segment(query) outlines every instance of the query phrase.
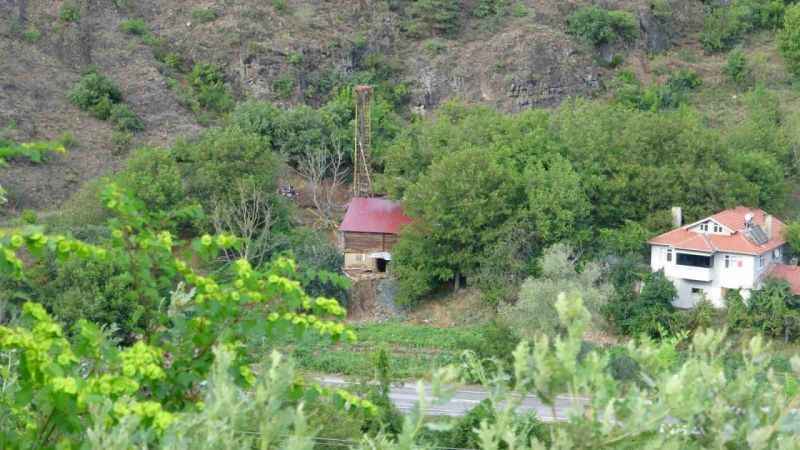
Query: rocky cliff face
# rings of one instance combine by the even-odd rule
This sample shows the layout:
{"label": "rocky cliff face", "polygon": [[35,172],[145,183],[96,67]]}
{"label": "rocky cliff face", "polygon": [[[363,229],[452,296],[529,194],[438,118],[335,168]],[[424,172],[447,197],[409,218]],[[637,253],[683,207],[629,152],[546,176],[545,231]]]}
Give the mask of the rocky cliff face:
{"label": "rocky cliff face", "polygon": [[[47,208],[63,200],[82,183],[119,166],[126,154],[113,150],[111,124],[95,120],[68,103],[67,92],[86,67],[93,64],[119,84],[131,108],[145,120],[146,130],[135,138],[134,145],[168,146],[176,137],[195,134],[203,127],[181,103],[163,66],[154,56],[155,50],[170,52],[190,68],[193,63],[214,62],[224,69],[227,82],[238,99],[253,98],[288,105],[302,103],[317,105],[324,101],[331,85],[368,66],[373,70],[388,70],[408,87],[409,108],[425,112],[452,98],[491,105],[510,113],[528,108],[553,106],[570,96],[592,95],[600,91],[607,73],[602,62],[635,50],[657,52],[669,47],[685,28],[694,26],[700,2],[667,1],[675,11],[668,23],[648,0],[605,1],[604,6],[636,13],[641,30],[637,43],[598,50],[577,41],[565,33],[565,17],[585,1],[571,0],[518,0],[516,13],[486,20],[471,14],[479,0],[462,0],[458,33],[448,37],[413,37],[406,31],[407,15],[384,0],[288,0],[284,1],[234,0],[223,2],[201,0],[70,0],[82,11],[78,22],[64,22],[58,18],[64,0],[0,0],[0,128],[19,141],[56,137],[65,130],[73,133],[80,144],[76,150],[46,165],[32,166],[20,162],[0,172],[0,181],[20,207]],[[143,39],[120,32],[120,22],[141,17],[160,40],[161,49],[143,43]]]}

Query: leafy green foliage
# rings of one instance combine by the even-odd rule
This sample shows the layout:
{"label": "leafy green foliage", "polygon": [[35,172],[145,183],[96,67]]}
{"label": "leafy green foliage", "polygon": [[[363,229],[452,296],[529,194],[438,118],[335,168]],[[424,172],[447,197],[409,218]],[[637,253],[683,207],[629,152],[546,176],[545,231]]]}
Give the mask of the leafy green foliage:
{"label": "leafy green foliage", "polygon": [[603,267],[596,263],[587,263],[579,273],[575,265],[575,257],[571,248],[562,244],[557,244],[545,250],[541,261],[542,269],[539,277],[527,279],[521,286],[518,299],[515,304],[502,306],[499,312],[502,319],[520,338],[529,340],[539,333],[555,335],[562,331],[559,327],[558,314],[553,300],[558,298],[559,293],[565,293],[571,297],[578,296],[586,300],[586,304],[592,315],[595,326],[599,328],[603,322],[601,313],[613,291],[611,286],[606,282],[601,280]]}
{"label": "leafy green foliage", "polygon": [[69,100],[81,109],[89,112],[95,117],[101,120],[109,120],[114,123],[119,131],[136,132],[144,129],[144,125],[140,118],[124,103],[121,91],[112,80],[97,72],[97,68],[90,68],[73,87],[69,93]]}
{"label": "leafy green foliage", "polygon": [[702,81],[695,72],[685,69],[673,73],[663,85],[654,85],[644,88],[632,72],[624,71],[619,74],[615,81],[617,85],[616,98],[621,103],[645,111],[656,111],[677,108],[686,102],[689,93],[701,85]]}
{"label": "leafy green foliage", "polygon": [[784,19],[784,29],[779,33],[778,40],[778,46],[790,72],[794,74],[796,77],[800,77],[800,5],[796,4],[788,7]]}
{"label": "leafy green foliage", "polygon": [[407,33],[415,37],[427,37],[431,36],[440,37],[446,37],[454,35],[460,29],[460,22],[459,18],[460,8],[460,2],[457,0],[413,0],[408,7],[408,14],[410,18],[404,25]]}
{"label": "leafy green foliage", "polygon": [[72,89],[69,94],[70,101],[83,110],[90,111],[93,115],[99,119],[104,120],[108,118],[112,104],[122,102],[122,94],[120,90],[113,81],[98,72],[95,68],[91,68],[85,73]]}
{"label": "leafy green foliage", "polygon": [[734,83],[738,85],[747,85],[751,80],[751,69],[744,53],[741,49],[737,48],[730,52],[727,59],[726,64],[723,71],[728,78]]}
{"label": "leafy green foliage", "polygon": [[[104,204],[114,212],[112,239],[99,247],[60,236],[46,236],[34,227],[0,238],[0,268],[7,277],[24,280],[26,275],[17,253],[23,248],[36,259],[54,253],[60,265],[74,261],[112,261],[125,267],[119,276],[126,277],[118,289],[127,291],[127,301],[153,317],[143,334],[149,343],[130,335],[132,346],[123,349],[106,339],[98,327],[83,319],[77,323],[75,343],[66,340],[60,324],[55,323],[40,304],[25,303],[23,323],[13,328],[0,326],[0,352],[18,351],[21,363],[12,368],[16,384],[0,397],[1,418],[14,426],[2,427],[2,439],[14,448],[26,448],[31,445],[78,445],[86,436],[86,421],[99,406],[109,409],[98,425],[112,424],[134,415],[150,434],[149,439],[159,438],[176,418],[172,412],[195,407],[200,383],[207,379],[214,360],[212,349],[220,346],[233,350],[229,363],[235,368],[237,384],[254,386],[256,379],[249,366],[253,357],[240,349],[243,340],[258,340],[284,331],[312,329],[321,334],[352,339],[356,336],[341,324],[321,318],[326,315],[340,316],[345,312],[333,299],[309,297],[292,278],[296,267],[290,260],[279,260],[262,270],[253,269],[245,260],[236,261],[225,278],[199,275],[185,262],[172,256],[179,243],[170,232],[151,228],[148,215],[142,212],[140,204],[111,185],[104,194]],[[226,235],[205,235],[191,244],[199,256],[209,259],[222,249],[237,245],[237,238]],[[158,291],[162,288],[175,289],[166,305]]]}
{"label": "leafy green foliage", "polygon": [[194,66],[188,77],[188,87],[190,91],[190,102],[196,113],[199,108],[203,108],[218,113],[223,113],[232,109],[234,105],[234,100],[229,91],[225,83],[223,71],[219,66],[208,63],[202,63]]}
{"label": "leafy green foliage", "polygon": [[77,22],[81,19],[80,7],[71,1],[67,1],[62,4],[59,10],[59,19],[63,22],[68,23],[72,23]]}
{"label": "leafy green foliage", "polygon": [[613,42],[619,39],[627,41],[635,40],[637,36],[637,21],[631,13],[624,11],[611,11],[595,6],[586,6],[578,9],[567,18],[567,32],[596,46]]}
{"label": "leafy green foliage", "polygon": [[0,167],[6,166],[9,159],[24,158],[34,163],[42,163],[48,154],[55,153],[66,153],[66,147],[64,139],[50,141],[35,141],[18,144],[7,141],[0,140]]}
{"label": "leafy green foliage", "polygon": [[179,165],[169,150],[144,147],[136,150],[126,162],[126,166],[120,173],[117,179],[121,187],[130,192],[135,192],[137,197],[152,211],[167,211],[180,209],[187,202]]}
{"label": "leafy green foliage", "polygon": [[118,131],[127,132],[136,132],[144,130],[144,124],[140,118],[131,110],[127,104],[119,103],[113,105],[111,108],[108,119],[113,123],[114,123]]}
{"label": "leafy green foliage", "polygon": [[795,254],[800,254],[800,222],[793,221],[786,224],[783,237],[794,253]]}
{"label": "leafy green foliage", "polygon": [[742,320],[741,324],[754,329],[766,335],[778,338],[782,338],[787,341],[797,338],[800,334],[800,303],[791,292],[787,282],[780,280],[768,280],[761,289],[753,292],[746,303],[746,320]]}
{"label": "leafy green foliage", "polygon": [[782,25],[786,4],[783,0],[733,0],[726,3],[716,3],[706,7],[706,13],[700,40],[705,50],[709,52],[717,52],[729,49],[738,43],[747,32],[762,29],[776,29]]}
{"label": "leafy green foliage", "polygon": [[212,210],[215,201],[223,201],[232,199],[236,192],[236,181],[243,183],[253,183],[259,192],[264,192],[277,202],[277,177],[283,166],[281,159],[269,149],[269,141],[256,134],[246,132],[237,127],[210,129],[194,141],[181,140],[175,145],[172,151],[180,169],[186,193],[189,197],[198,200],[208,211]]}
{"label": "leafy green foliage", "polygon": [[505,9],[508,7],[510,2],[507,0],[480,0],[474,8],[472,13],[475,17],[484,18],[500,15],[505,13]]}
{"label": "leafy green foliage", "polygon": [[142,19],[128,19],[120,22],[120,30],[125,33],[137,36],[144,36],[148,35],[150,31],[148,26],[146,22]]}
{"label": "leafy green foliage", "polygon": [[618,325],[626,334],[635,335],[645,334],[652,336],[663,336],[669,333],[673,327],[672,318],[675,311],[672,303],[677,294],[674,284],[664,276],[662,272],[654,272],[644,279],[643,286],[640,293],[622,299],[624,303],[621,307],[626,311],[618,316],[619,320]]}
{"label": "leafy green foliage", "polygon": [[[638,387],[614,381],[609,355],[591,351],[586,354],[582,353],[582,338],[590,322],[590,315],[581,305],[580,299],[561,298],[556,304],[560,319],[569,332],[563,337],[551,338],[545,334],[538,336],[532,347],[523,342],[515,351],[514,386],[509,385],[510,376],[490,378],[486,384],[494,395],[489,398],[498,425],[481,424],[478,432],[480,448],[549,448],[706,448],[716,445],[767,448],[797,448],[794,430],[798,419],[792,410],[798,402],[798,380],[800,376],[800,358],[795,357],[791,364],[793,372],[783,377],[768,369],[771,351],[760,336],[742,344],[742,364],[731,368],[726,361],[725,332],[711,330],[697,333],[687,342],[677,339],[663,340],[657,343],[649,339],[628,342],[626,354],[635,361],[632,376],[648,381]],[[550,430],[551,444],[536,442],[529,445],[523,434],[514,431],[515,405],[523,394],[533,393],[546,404],[556,406],[557,396],[565,392],[577,397],[586,396],[584,401],[573,400],[568,420]],[[685,352],[679,352],[679,346],[689,347]],[[703,433],[691,432],[702,426]],[[608,417],[613,410],[614,420]]]}
{"label": "leafy green foliage", "polygon": [[[599,253],[625,253],[641,250],[644,238],[670,227],[670,207],[682,204],[688,221],[737,204],[759,205],[768,211],[783,210],[794,165],[774,97],[758,90],[746,95],[749,112],[738,124],[712,129],[698,112],[686,107],[658,112],[644,111],[624,105],[582,101],[568,102],[554,112],[532,111],[509,116],[484,108],[447,104],[429,118],[415,122],[386,149],[380,183],[390,196],[401,200],[415,224],[405,229],[393,252],[396,274],[400,280],[403,300],[412,302],[461,274],[494,290],[486,278],[512,286],[531,274],[532,261],[548,246],[565,239],[592,255]],[[692,72],[676,72],[664,86],[672,93],[688,90],[699,82]],[[507,297],[507,292],[492,297]]]}

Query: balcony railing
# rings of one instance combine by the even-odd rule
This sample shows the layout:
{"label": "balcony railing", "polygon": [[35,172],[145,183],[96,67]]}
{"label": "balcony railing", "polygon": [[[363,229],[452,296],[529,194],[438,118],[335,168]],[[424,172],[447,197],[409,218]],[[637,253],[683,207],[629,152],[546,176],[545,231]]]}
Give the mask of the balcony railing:
{"label": "balcony railing", "polygon": [[680,265],[676,264],[669,268],[667,275],[677,278],[699,281],[708,282],[712,280],[712,269],[700,267]]}

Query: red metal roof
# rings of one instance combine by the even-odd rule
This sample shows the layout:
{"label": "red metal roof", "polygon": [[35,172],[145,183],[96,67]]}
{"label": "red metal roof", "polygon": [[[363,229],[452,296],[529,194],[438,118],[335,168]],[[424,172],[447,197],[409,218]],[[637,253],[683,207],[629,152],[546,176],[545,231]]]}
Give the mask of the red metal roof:
{"label": "red metal roof", "polygon": [[393,234],[398,234],[403,226],[411,222],[411,219],[404,214],[402,206],[398,203],[386,199],[376,198],[363,198],[357,197],[352,199],[348,205],[347,212],[338,230],[346,232],[359,232]]}
{"label": "red metal roof", "polygon": [[796,295],[800,295],[800,267],[783,264],[775,264],[770,268],[769,276],[775,278],[784,280],[788,282],[791,288],[792,293]]}
{"label": "red metal roof", "polygon": [[732,235],[707,234],[688,231],[693,224],[686,225],[652,238],[648,243],[656,245],[668,245],[680,249],[710,253],[717,251],[758,255],[786,244],[783,235],[784,224],[776,218],[772,218],[772,234],[771,239],[762,245],[758,245],[746,236],[745,229],[745,216],[749,213],[753,215],[753,222],[763,228],[765,224],[766,213],[760,209],[740,206],[735,208],[722,211],[703,220],[711,219],[735,231]]}

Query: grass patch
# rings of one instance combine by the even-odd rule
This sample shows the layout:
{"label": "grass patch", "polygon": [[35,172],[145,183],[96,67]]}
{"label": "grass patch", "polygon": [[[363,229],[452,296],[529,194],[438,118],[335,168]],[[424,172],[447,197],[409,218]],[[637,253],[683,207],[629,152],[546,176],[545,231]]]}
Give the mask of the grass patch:
{"label": "grass patch", "polygon": [[335,343],[309,332],[300,337],[288,337],[272,343],[271,347],[290,354],[301,369],[311,372],[315,372],[353,376],[370,376],[373,371],[373,353],[379,348],[385,348],[390,356],[393,375],[398,378],[416,378],[425,377],[437,368],[450,364],[459,363],[461,352],[471,347],[481,338],[480,327],[441,328],[398,322],[388,322],[380,324],[357,325],[354,329],[358,336],[358,341],[354,343],[343,342]]}
{"label": "grass patch", "polygon": [[218,13],[212,9],[194,9],[191,13],[192,20],[200,24],[212,22],[219,17]]}

